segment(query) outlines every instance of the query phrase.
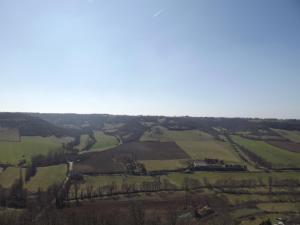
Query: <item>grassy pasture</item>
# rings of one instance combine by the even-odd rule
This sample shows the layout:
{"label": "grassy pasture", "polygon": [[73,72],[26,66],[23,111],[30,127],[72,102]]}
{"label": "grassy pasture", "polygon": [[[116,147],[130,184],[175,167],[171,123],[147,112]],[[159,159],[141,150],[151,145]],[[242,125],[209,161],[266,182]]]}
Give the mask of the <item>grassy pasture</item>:
{"label": "grassy pasture", "polygon": [[289,202],[294,200],[294,198],[293,196],[288,194],[282,195],[275,195],[257,194],[229,194],[225,193],[227,194],[221,194],[224,196],[228,199],[230,204],[235,205],[248,202],[265,202],[276,201]]}
{"label": "grassy pasture", "polygon": [[240,137],[241,136],[233,135],[232,137],[235,142],[243,146],[254,153],[263,158],[267,161],[273,164],[273,166],[278,168],[287,167],[300,167],[300,155],[299,153],[291,152],[287,150],[284,150],[269,144],[263,141],[252,140]]}
{"label": "grassy pasture", "polygon": [[56,183],[61,183],[65,179],[67,171],[67,166],[66,164],[62,164],[60,165],[51,166],[45,167],[41,167],[37,168],[37,172],[35,176],[30,179],[25,185],[26,189],[31,192],[35,192],[40,188],[45,191],[50,186]]}
{"label": "grassy pasture", "polygon": [[[198,172],[193,174],[175,173],[169,173],[171,174],[161,176],[161,180],[165,179],[169,181],[173,184],[177,186],[177,188],[181,188],[185,178],[190,178],[195,179],[203,183],[203,180],[206,179],[212,186],[216,182],[220,180],[230,180],[228,179],[237,180],[246,180],[253,179],[257,180],[260,179],[267,186],[269,177],[279,180],[284,179],[296,179],[300,180],[299,173],[295,172],[279,172],[267,173],[261,172],[257,173],[245,172]],[[101,176],[84,176],[84,184],[92,184],[95,186],[111,184],[114,181],[116,185],[120,186],[125,179],[129,184],[131,183],[140,184],[144,181],[150,181],[154,179],[153,177],[149,176],[136,176],[114,175],[111,176],[105,175]],[[257,195],[259,196],[263,196],[263,200],[267,201],[270,200],[270,196],[264,195]],[[244,195],[245,199],[251,197],[251,199],[255,199],[255,196],[248,195]]]}
{"label": "grassy pasture", "polygon": [[[1,172],[0,175],[0,185],[5,188],[9,188],[14,182],[14,181],[20,177],[20,172],[19,168],[15,167],[8,167],[6,170]],[[24,170],[22,170],[22,174],[24,174]]]}
{"label": "grassy pasture", "polygon": [[89,135],[85,134],[84,134],[80,136],[80,144],[74,147],[76,148],[80,151],[82,151],[87,145],[90,138],[89,139]]}
{"label": "grassy pasture", "polygon": [[185,177],[195,179],[201,182],[205,179],[206,179],[212,184],[219,180],[246,180],[253,179],[257,180],[259,179],[265,184],[269,183],[268,182],[269,177],[271,177],[278,180],[283,179],[296,179],[300,180],[299,173],[295,172],[275,172],[271,173],[253,172],[199,172],[191,174],[175,173],[171,173],[162,177],[166,177],[168,179],[177,186],[181,187]]}
{"label": "grassy pasture", "polygon": [[99,131],[95,131],[94,134],[96,139],[96,143],[91,147],[91,150],[103,151],[104,150],[117,146],[119,143],[116,137],[104,134],[104,133]]}
{"label": "grassy pasture", "polygon": [[19,160],[24,158],[29,162],[32,155],[41,154],[47,154],[49,151],[54,150],[61,148],[63,143],[70,141],[70,138],[58,138],[53,136],[49,137],[31,136],[23,136],[20,142],[14,142],[0,141],[0,163],[6,163],[17,164]]}
{"label": "grassy pasture", "polygon": [[110,185],[110,184],[114,183],[120,188],[123,182],[128,182],[126,183],[132,184],[134,183],[138,185],[142,184],[145,181],[153,181],[153,177],[147,176],[125,176],[118,175],[114,176],[84,176],[84,183],[92,185],[95,187],[100,186]]}
{"label": "grassy pasture", "polygon": [[275,129],[271,129],[274,131],[285,138],[290,140],[291,141],[296,143],[300,143],[300,131],[293,131],[285,130]]}
{"label": "grassy pasture", "polygon": [[194,159],[216,158],[221,159],[225,161],[232,162],[240,162],[240,160],[238,156],[233,150],[230,144],[229,143],[215,140],[207,140],[203,141],[177,141],[176,143],[189,155]]}
{"label": "grassy pasture", "polygon": [[174,141],[193,159],[218,158],[230,162],[241,162],[240,158],[229,143],[217,140],[209,134],[201,131],[196,130],[192,130],[178,131],[169,130],[161,126],[156,126],[145,132],[143,136],[141,137],[141,141]]}
{"label": "grassy pasture", "polygon": [[183,161],[181,160],[141,160],[140,162],[144,165],[147,171],[152,171],[169,170],[174,170],[184,168],[188,165]]}
{"label": "grassy pasture", "polygon": [[238,218],[250,216],[258,213],[261,213],[262,211],[256,208],[243,208],[235,210],[232,214],[235,218]]}
{"label": "grassy pasture", "polygon": [[261,203],[257,204],[257,207],[262,210],[268,212],[300,212],[300,204],[299,202],[295,203],[287,202],[277,203],[272,202],[268,203]]}

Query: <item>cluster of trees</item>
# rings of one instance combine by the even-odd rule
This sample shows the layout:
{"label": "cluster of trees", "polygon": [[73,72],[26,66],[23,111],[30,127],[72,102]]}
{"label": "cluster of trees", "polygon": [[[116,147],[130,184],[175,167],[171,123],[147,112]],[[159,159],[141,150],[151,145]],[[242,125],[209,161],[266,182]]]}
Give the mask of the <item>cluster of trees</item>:
{"label": "cluster of trees", "polygon": [[35,176],[35,175],[37,171],[36,165],[32,163],[27,167],[26,166],[25,175],[25,182],[28,182],[29,181],[31,177]]}
{"label": "cluster of trees", "polygon": [[78,134],[79,135],[75,135],[74,139],[72,141],[65,143],[63,143],[62,147],[67,150],[67,151],[72,152],[74,151],[74,147],[80,144],[80,135]]}
{"label": "cluster of trees", "polygon": [[[196,218],[191,214],[191,217],[181,217],[182,213],[186,214],[186,208],[183,212],[182,209],[183,205],[171,204],[163,209],[155,210],[146,211],[149,209],[140,201],[133,201],[128,203],[128,207],[121,208],[113,207],[109,208],[105,207],[97,208],[97,205],[92,206],[86,205],[79,205],[79,207],[72,207],[65,210],[61,210],[54,204],[52,204],[53,200],[59,192],[59,187],[53,186],[45,192],[38,191],[37,196],[38,197],[28,200],[26,209],[17,212],[13,211],[8,211],[4,213],[0,213],[0,225],[43,225],[47,224],[52,225],[119,225],[123,224],[132,225],[196,225],[200,224],[209,225],[233,225],[234,222],[230,216],[220,211],[212,218],[210,220],[202,221]],[[218,205],[222,209],[226,208],[225,204],[220,200],[211,200],[207,197],[201,200],[205,205],[212,201],[214,205]],[[190,196],[189,208],[191,213],[193,212],[193,205],[192,196]]]}
{"label": "cluster of trees", "polygon": [[[173,207],[167,210],[165,214],[163,214],[158,211],[154,211],[149,214],[146,213],[146,209],[142,203],[133,202],[124,213],[118,209],[104,210],[91,209],[87,210],[82,209],[81,213],[71,212],[67,212],[53,208],[48,208],[40,217],[35,210],[29,209],[19,213],[13,212],[5,214],[5,213],[0,214],[0,224],[3,225],[46,225],[44,224],[53,225],[125,225],[123,224],[130,225],[196,225],[201,223],[196,219],[190,218],[179,219],[177,213]],[[232,221],[225,219],[226,223],[219,223],[225,218],[220,216],[219,218],[213,218],[211,222],[206,222],[205,225],[234,225]]]}
{"label": "cluster of trees", "polygon": [[197,189],[208,188],[208,189],[217,188],[226,192],[238,193],[242,193],[243,191],[237,188],[250,188],[265,187],[269,189],[269,193],[272,194],[273,192],[273,188],[280,187],[285,187],[291,193],[299,193],[297,189],[300,185],[300,181],[295,179],[282,179],[284,180],[275,179],[271,176],[265,181],[262,180],[262,178],[252,179],[244,179],[240,180],[230,179],[219,179],[211,183],[205,176],[202,180],[193,179],[195,178],[185,177],[182,182],[181,187],[178,187],[172,183],[167,179],[161,179],[158,175],[151,181],[145,181],[140,184],[137,184],[133,182],[128,183],[127,179],[124,179],[121,185],[117,186],[116,182],[112,182],[111,184],[96,186],[90,184],[84,185],[80,185],[76,180],[73,184],[70,192],[68,195],[68,200],[73,199],[78,201],[81,199],[89,199],[106,196],[122,194],[127,194],[141,192],[173,191],[178,190],[188,191]]}
{"label": "cluster of trees", "polygon": [[[124,161],[126,166],[126,170],[127,174],[136,175],[143,175],[147,173],[145,166],[141,163],[140,163],[135,159],[127,158],[126,158],[122,161]],[[136,159],[136,156],[135,157]]]}
{"label": "cluster of trees", "polygon": [[5,189],[0,186],[0,207],[20,208],[24,208],[26,207],[27,197],[27,192],[23,187],[23,180],[20,171],[20,178],[16,179],[15,181],[9,189]]}
{"label": "cluster of trees", "polygon": [[140,137],[143,135],[147,128],[141,124],[138,117],[134,118],[136,119],[132,119],[125,124],[125,125],[121,127],[116,131],[112,132],[112,134],[121,138],[123,143],[127,143],[135,141],[139,141]]}
{"label": "cluster of trees", "polygon": [[115,181],[110,184],[95,186],[91,184],[81,185],[77,182],[73,182],[72,188],[70,190],[69,195],[69,199],[74,199],[77,201],[80,199],[90,199],[100,197],[107,195],[122,194],[127,194],[139,192],[151,192],[165,190],[175,190],[176,186],[165,179],[161,182],[160,178],[156,177],[153,181],[145,181],[140,184],[137,184],[133,182],[129,182],[125,178],[120,186],[118,186]]}
{"label": "cluster of trees", "polygon": [[261,222],[259,225],[272,225],[272,221],[271,223],[270,219],[268,219],[266,220]]}
{"label": "cluster of trees", "polygon": [[92,131],[89,135],[89,139],[88,137],[86,144],[85,142],[85,147],[81,150],[85,151],[88,150],[96,143],[96,139],[93,132]]}
{"label": "cluster of trees", "polygon": [[57,150],[53,150],[48,152],[47,155],[42,155],[40,154],[32,156],[31,161],[32,166],[36,167],[54,165],[64,163],[65,163],[67,158],[69,154],[63,149],[59,149]]}

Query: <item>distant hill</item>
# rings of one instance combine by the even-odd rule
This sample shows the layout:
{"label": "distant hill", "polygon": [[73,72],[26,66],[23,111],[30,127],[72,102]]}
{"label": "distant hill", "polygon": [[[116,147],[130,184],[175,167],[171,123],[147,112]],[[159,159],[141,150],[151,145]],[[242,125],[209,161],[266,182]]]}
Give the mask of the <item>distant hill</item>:
{"label": "distant hill", "polygon": [[18,129],[21,136],[49,136],[53,135],[58,137],[67,136],[76,136],[81,135],[79,134],[83,132],[79,129],[74,129],[62,127],[49,122],[42,119],[38,117],[32,116],[30,114],[24,113],[0,113],[0,126],[3,127],[10,128],[14,128]]}
{"label": "distant hill", "polygon": [[11,128],[19,128],[20,135],[35,136],[47,136],[54,135],[59,137],[64,136],[77,136],[84,133],[89,133],[93,130],[104,130],[109,125],[115,129],[105,130],[111,134],[120,136],[126,142],[137,141],[144,131],[148,129],[152,126],[159,125],[163,126],[171,130],[185,130],[198,129],[209,133],[216,136],[222,128],[230,133],[245,132],[252,135],[265,135],[274,136],[279,135],[270,128],[289,130],[296,130],[300,131],[300,120],[288,120],[247,118],[224,118],[202,117],[175,117],[153,116],[135,116],[119,115],[97,114],[73,114],[29,113],[0,113],[0,126]]}

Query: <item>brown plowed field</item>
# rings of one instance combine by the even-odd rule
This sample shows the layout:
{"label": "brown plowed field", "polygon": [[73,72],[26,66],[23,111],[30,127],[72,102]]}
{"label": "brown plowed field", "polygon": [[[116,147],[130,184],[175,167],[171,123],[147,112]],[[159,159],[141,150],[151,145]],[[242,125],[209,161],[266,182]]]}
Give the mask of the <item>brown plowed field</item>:
{"label": "brown plowed field", "polygon": [[287,141],[267,141],[267,143],[268,143],[279,148],[284,149],[289,151],[294,152],[300,153],[300,143],[296,143]]}
{"label": "brown plowed field", "polygon": [[85,154],[85,159],[78,163],[75,163],[74,170],[78,172],[85,173],[120,173],[125,172],[125,168],[122,163],[125,158],[131,158],[133,157],[137,160],[159,160],[182,159],[188,159],[189,157],[176,143],[172,142],[132,142],[130,143],[123,144],[111,149],[101,152],[96,152],[88,154]]}

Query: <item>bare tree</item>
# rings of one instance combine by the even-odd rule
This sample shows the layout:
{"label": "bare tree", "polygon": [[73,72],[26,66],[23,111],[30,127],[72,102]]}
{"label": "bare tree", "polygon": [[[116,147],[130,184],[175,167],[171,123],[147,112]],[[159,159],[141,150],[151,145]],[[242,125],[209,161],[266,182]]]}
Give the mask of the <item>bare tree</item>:
{"label": "bare tree", "polygon": [[75,201],[76,199],[76,204],[79,205],[79,197],[78,199],[79,186],[77,182],[76,181],[73,185],[74,195]]}

